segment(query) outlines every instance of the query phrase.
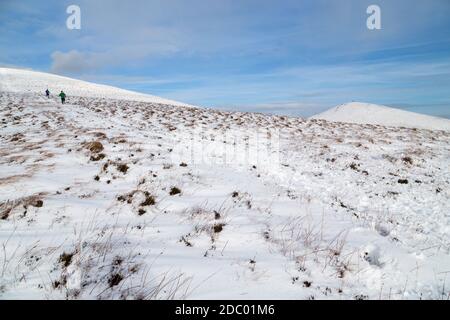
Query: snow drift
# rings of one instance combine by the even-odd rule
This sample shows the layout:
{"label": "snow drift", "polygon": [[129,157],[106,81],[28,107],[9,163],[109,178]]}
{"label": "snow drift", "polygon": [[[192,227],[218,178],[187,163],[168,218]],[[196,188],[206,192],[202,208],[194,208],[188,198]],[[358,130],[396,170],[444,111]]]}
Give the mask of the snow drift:
{"label": "snow drift", "polygon": [[43,93],[48,88],[53,95],[58,94],[62,89],[69,96],[73,96],[124,100],[156,103],[173,105],[178,106],[190,106],[187,104],[170,100],[155,96],[136,92],[105,85],[97,84],[56,75],[28,70],[8,68],[0,68],[0,91],[18,93]]}
{"label": "snow drift", "polygon": [[340,105],[312,117],[310,119],[320,119],[330,121],[363,124],[369,124],[389,126],[399,126],[411,128],[417,128],[435,130],[443,130],[450,131],[450,120],[406,111],[379,105],[356,102]]}

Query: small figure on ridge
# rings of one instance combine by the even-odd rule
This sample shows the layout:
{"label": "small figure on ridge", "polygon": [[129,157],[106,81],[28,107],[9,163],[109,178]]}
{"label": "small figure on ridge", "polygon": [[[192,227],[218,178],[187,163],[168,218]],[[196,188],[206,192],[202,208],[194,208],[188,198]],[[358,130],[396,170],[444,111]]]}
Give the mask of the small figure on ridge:
{"label": "small figure on ridge", "polygon": [[60,95],[59,93],[59,97],[61,97],[61,101],[63,105],[65,102],[66,95],[61,89]]}

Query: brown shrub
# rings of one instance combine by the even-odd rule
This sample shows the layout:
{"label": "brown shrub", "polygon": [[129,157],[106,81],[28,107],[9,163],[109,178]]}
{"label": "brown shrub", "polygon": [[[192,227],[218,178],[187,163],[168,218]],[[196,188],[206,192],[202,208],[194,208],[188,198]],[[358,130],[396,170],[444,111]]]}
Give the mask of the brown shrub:
{"label": "brown shrub", "polygon": [[172,187],[169,193],[172,197],[172,195],[180,194],[181,192],[181,190],[177,187]]}
{"label": "brown shrub", "polygon": [[93,161],[98,161],[103,159],[107,156],[103,153],[101,153],[97,154],[91,155],[90,160]]}
{"label": "brown shrub", "polygon": [[71,264],[74,253],[69,253],[63,252],[60,256],[58,261],[63,264],[64,267],[68,267]]}
{"label": "brown shrub", "polygon": [[128,165],[126,164],[118,164],[117,166],[117,170],[118,170],[123,173],[126,174],[128,169],[129,169]]}
{"label": "brown shrub", "polygon": [[224,229],[222,228],[226,225],[223,223],[218,223],[220,224],[215,224],[213,227],[214,234],[215,233],[219,233]]}
{"label": "brown shrub", "polygon": [[97,141],[95,141],[88,143],[86,146],[90,151],[94,153],[98,153],[102,151],[103,151],[104,148],[101,142]]}
{"label": "brown shrub", "polygon": [[147,192],[145,192],[144,194],[145,196],[145,200],[139,205],[143,206],[146,206],[155,205],[156,201],[154,196],[151,195]]}
{"label": "brown shrub", "polygon": [[404,163],[406,163],[412,165],[413,163],[413,161],[411,157],[407,156],[406,156],[401,159]]}
{"label": "brown shrub", "polygon": [[107,139],[107,137],[105,133],[101,132],[94,132],[94,136],[101,139]]}
{"label": "brown shrub", "polygon": [[119,273],[114,273],[113,275],[112,273],[108,280],[108,283],[110,288],[115,286],[119,284],[123,279],[123,276]]}

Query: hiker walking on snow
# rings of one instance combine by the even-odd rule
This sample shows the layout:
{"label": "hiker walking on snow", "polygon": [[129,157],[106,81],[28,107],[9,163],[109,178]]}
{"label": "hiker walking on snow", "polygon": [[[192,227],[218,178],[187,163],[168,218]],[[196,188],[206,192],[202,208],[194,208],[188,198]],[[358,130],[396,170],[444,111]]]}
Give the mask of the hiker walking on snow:
{"label": "hiker walking on snow", "polygon": [[48,99],[50,95],[50,90],[49,92],[48,87],[45,92],[47,97]]}
{"label": "hiker walking on snow", "polygon": [[65,102],[66,95],[61,89],[60,95],[59,93],[59,97],[61,97],[61,101],[63,105]]}

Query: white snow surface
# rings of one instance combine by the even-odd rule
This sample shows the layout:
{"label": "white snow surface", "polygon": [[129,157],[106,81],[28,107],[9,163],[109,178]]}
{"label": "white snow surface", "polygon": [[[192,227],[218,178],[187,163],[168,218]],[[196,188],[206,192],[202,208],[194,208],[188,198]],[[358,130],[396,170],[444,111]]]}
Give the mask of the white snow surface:
{"label": "white snow surface", "polygon": [[[65,106],[54,96],[47,98],[40,92],[20,92],[0,91],[0,299],[449,299],[450,241],[450,132],[345,123],[238,112],[226,112],[124,99],[87,96],[70,96]],[[37,83],[42,74],[28,73],[28,79],[23,74],[17,80],[10,74],[2,87],[12,88],[11,83]],[[68,93],[78,88],[67,87]]]}
{"label": "white snow surface", "polygon": [[184,103],[170,100],[151,95],[130,91],[106,85],[96,84],[53,74],[34,71],[24,69],[6,68],[0,68],[0,90],[5,92],[36,93],[44,94],[47,87],[51,93],[56,97],[62,89],[67,95],[68,100],[71,96],[103,98],[108,99],[118,99],[134,101],[149,102],[172,105],[183,106],[191,106]]}
{"label": "white snow surface", "polygon": [[448,119],[436,117],[402,110],[374,104],[357,102],[353,102],[337,106],[317,115],[312,116],[311,119],[321,119],[323,120],[350,123],[367,124],[390,126],[428,129],[433,130],[443,130],[450,131],[450,120]]}

